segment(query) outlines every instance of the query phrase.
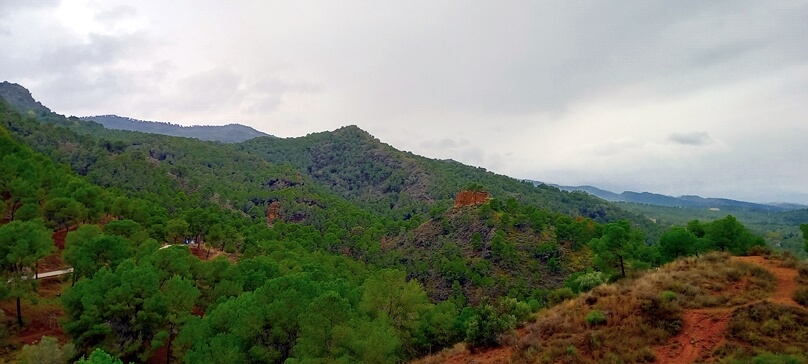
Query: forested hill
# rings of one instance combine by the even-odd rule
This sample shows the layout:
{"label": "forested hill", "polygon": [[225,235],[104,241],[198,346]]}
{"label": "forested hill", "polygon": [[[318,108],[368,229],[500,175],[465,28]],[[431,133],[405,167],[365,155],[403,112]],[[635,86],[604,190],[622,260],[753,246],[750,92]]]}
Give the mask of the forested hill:
{"label": "forested hill", "polygon": [[397,218],[405,218],[426,212],[436,207],[445,209],[451,205],[455,196],[459,190],[477,185],[490,192],[496,200],[504,202],[511,198],[521,203],[530,204],[559,213],[590,218],[602,222],[629,219],[644,226],[647,220],[638,215],[627,212],[612,204],[585,193],[575,192],[566,192],[551,186],[538,186],[476,167],[466,165],[453,161],[431,159],[398,150],[380,141],[356,126],[347,126],[334,131],[315,133],[304,137],[280,139],[257,138],[237,145],[243,150],[275,163],[287,163],[310,176],[317,183],[366,208]]}
{"label": "forested hill", "polygon": [[239,124],[230,124],[219,126],[199,125],[189,126],[185,126],[164,122],[145,121],[114,115],[85,116],[80,119],[94,121],[109,129],[136,131],[147,133],[160,134],[173,136],[194,138],[202,140],[215,141],[220,141],[226,143],[237,143],[257,137],[271,137],[271,136],[247,126]]}

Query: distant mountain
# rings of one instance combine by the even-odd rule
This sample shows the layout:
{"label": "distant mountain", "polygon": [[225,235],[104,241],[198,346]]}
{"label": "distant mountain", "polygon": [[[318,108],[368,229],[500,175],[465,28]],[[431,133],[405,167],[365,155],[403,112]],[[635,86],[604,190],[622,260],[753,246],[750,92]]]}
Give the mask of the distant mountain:
{"label": "distant mountain", "polygon": [[[704,198],[699,196],[687,195],[677,197],[654,193],[646,192],[641,192],[625,191],[619,194],[588,185],[580,186],[565,186],[553,184],[548,184],[565,191],[582,191],[610,202],[625,202],[672,207],[705,208],[730,208],[761,211],[786,211],[804,209],[808,206],[798,204],[782,203],[763,204],[720,198]],[[545,183],[537,181],[529,181],[537,185]]]}
{"label": "distant mountain", "polygon": [[257,137],[263,137],[272,136],[256,130],[250,127],[238,124],[231,124],[220,126],[185,126],[163,122],[146,121],[114,115],[85,116],[80,119],[97,122],[108,129],[124,130],[183,137],[187,137],[210,141],[220,141],[226,143],[239,143]]}

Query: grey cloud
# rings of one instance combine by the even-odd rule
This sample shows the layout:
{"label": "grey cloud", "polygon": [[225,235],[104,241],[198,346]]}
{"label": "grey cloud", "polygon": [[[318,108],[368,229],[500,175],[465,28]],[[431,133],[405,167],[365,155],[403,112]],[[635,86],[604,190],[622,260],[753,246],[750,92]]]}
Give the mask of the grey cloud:
{"label": "grey cloud", "polygon": [[218,68],[188,76],[182,79],[177,82],[178,95],[181,95],[176,99],[177,105],[179,110],[193,111],[202,111],[211,109],[224,104],[229,104],[231,100],[237,97],[242,93],[239,90],[242,80],[241,76],[230,70],[225,68]]}
{"label": "grey cloud", "polygon": [[41,56],[38,63],[40,68],[61,73],[83,66],[103,66],[133,55],[146,48],[147,41],[139,35],[110,36],[95,34],[90,34],[88,42],[62,46],[48,51]]}
{"label": "grey cloud", "polygon": [[8,17],[18,11],[49,7],[53,7],[59,4],[60,0],[37,0],[33,1],[25,0],[0,0],[0,19]]}
{"label": "grey cloud", "polygon": [[668,136],[667,140],[673,143],[682,145],[691,146],[700,146],[709,145],[714,143],[714,139],[707,133],[703,132],[692,132],[690,133],[675,133]]}

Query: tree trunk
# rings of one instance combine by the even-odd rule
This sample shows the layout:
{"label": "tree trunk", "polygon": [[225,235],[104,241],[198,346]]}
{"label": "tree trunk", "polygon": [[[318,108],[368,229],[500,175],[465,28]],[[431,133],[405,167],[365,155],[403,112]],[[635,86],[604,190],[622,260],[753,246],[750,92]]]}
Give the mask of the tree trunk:
{"label": "tree trunk", "polygon": [[620,261],[622,277],[626,277],[624,266],[623,257],[620,255],[618,255]]}
{"label": "tree trunk", "polygon": [[212,247],[212,244],[208,244],[208,248],[205,260],[208,260],[209,258]]}
{"label": "tree trunk", "polygon": [[19,327],[22,328],[23,324],[23,322],[21,312],[21,298],[19,297],[16,298],[16,302],[17,318]]}
{"label": "tree trunk", "polygon": [[172,337],[173,336],[171,332],[169,334],[169,338],[167,346],[166,363],[166,364],[170,364],[171,352],[171,345],[173,340]]}

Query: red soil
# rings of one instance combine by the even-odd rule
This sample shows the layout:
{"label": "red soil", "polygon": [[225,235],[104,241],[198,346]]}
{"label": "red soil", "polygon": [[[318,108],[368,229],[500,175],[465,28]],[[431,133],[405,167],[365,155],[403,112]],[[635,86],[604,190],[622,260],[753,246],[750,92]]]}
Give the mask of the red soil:
{"label": "red soil", "polygon": [[667,345],[658,349],[656,353],[657,361],[662,363],[677,364],[693,363],[703,353],[709,353],[720,344],[723,339],[724,333],[731,316],[731,309],[723,308],[719,309],[702,309],[686,310],[683,315],[684,324],[682,330],[677,336],[673,337]]}
{"label": "red soil", "polygon": [[[709,355],[722,342],[726,328],[732,313],[735,308],[702,309],[686,310],[683,315],[684,323],[682,331],[670,341],[667,345],[657,348],[656,353],[657,361],[663,363],[682,364],[694,362],[698,357]],[[794,269],[781,267],[779,263],[760,256],[749,256],[747,257],[734,257],[734,259],[762,266],[771,272],[776,277],[776,288],[772,295],[766,300],[776,304],[790,305],[800,307],[797,303],[793,301],[792,296],[797,287],[798,272]]]}
{"label": "red soil", "polygon": [[454,206],[454,207],[458,207],[474,205],[483,204],[487,202],[490,198],[490,193],[483,191],[471,191],[463,190],[458,193]]}

